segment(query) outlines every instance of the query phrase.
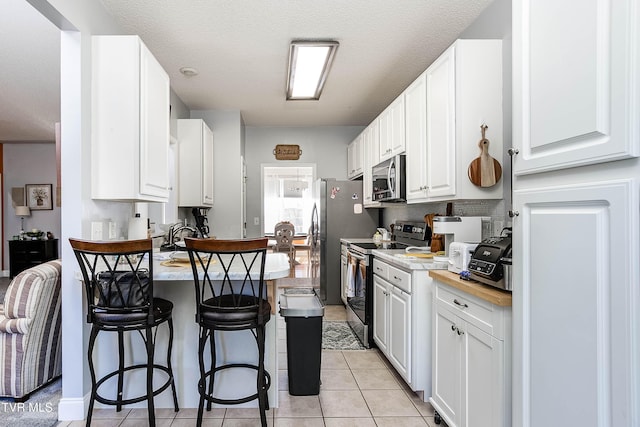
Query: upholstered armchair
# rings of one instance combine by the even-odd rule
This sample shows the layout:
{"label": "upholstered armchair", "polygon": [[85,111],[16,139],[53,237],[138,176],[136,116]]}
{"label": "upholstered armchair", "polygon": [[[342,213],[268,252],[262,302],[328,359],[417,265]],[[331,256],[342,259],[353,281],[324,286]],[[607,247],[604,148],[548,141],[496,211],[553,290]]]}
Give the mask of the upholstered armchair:
{"label": "upholstered armchair", "polygon": [[5,295],[4,304],[0,305],[0,381],[0,397],[12,397],[17,401],[26,401],[32,392],[61,375],[61,260],[54,260],[30,268],[17,275],[10,284]]}

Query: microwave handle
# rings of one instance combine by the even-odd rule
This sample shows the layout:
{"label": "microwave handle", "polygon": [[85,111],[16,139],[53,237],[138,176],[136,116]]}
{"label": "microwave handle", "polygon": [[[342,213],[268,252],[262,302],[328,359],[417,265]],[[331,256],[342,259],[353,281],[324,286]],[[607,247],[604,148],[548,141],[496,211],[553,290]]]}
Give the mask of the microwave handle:
{"label": "microwave handle", "polygon": [[390,194],[395,194],[395,190],[391,177],[391,173],[392,169],[395,169],[395,158],[392,158],[387,169],[387,177],[388,187],[390,191]]}

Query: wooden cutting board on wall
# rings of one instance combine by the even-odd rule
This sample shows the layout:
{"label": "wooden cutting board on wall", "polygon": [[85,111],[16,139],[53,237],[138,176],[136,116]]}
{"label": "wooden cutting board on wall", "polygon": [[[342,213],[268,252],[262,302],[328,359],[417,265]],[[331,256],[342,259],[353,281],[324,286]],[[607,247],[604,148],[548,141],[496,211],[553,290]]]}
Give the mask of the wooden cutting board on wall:
{"label": "wooden cutting board on wall", "polygon": [[502,168],[500,162],[491,156],[489,152],[490,142],[485,136],[486,129],[489,128],[485,125],[481,126],[482,137],[478,144],[481,153],[480,156],[472,161],[468,168],[468,175],[470,180],[474,185],[482,187],[490,187],[494,185],[500,180],[502,173]]}

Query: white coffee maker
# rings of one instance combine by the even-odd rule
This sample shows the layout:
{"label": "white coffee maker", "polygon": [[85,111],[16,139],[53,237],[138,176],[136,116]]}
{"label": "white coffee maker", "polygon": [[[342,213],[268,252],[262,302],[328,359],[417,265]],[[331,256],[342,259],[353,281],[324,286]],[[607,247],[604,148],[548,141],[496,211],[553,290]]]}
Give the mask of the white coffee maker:
{"label": "white coffee maker", "polygon": [[450,245],[453,242],[480,243],[482,239],[482,225],[483,221],[490,221],[489,217],[440,216],[433,217],[433,233],[444,235],[445,256],[449,257]]}

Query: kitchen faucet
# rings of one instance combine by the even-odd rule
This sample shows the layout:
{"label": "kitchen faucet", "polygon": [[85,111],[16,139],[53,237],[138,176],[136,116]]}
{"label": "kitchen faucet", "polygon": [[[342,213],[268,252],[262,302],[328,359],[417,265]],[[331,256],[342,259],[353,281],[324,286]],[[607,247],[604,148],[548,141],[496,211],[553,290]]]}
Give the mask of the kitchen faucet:
{"label": "kitchen faucet", "polygon": [[168,234],[168,245],[171,246],[175,245],[176,237],[186,230],[191,232],[191,236],[197,236],[198,231],[194,228],[190,226],[184,225],[181,223],[177,223],[172,225],[169,229]]}

